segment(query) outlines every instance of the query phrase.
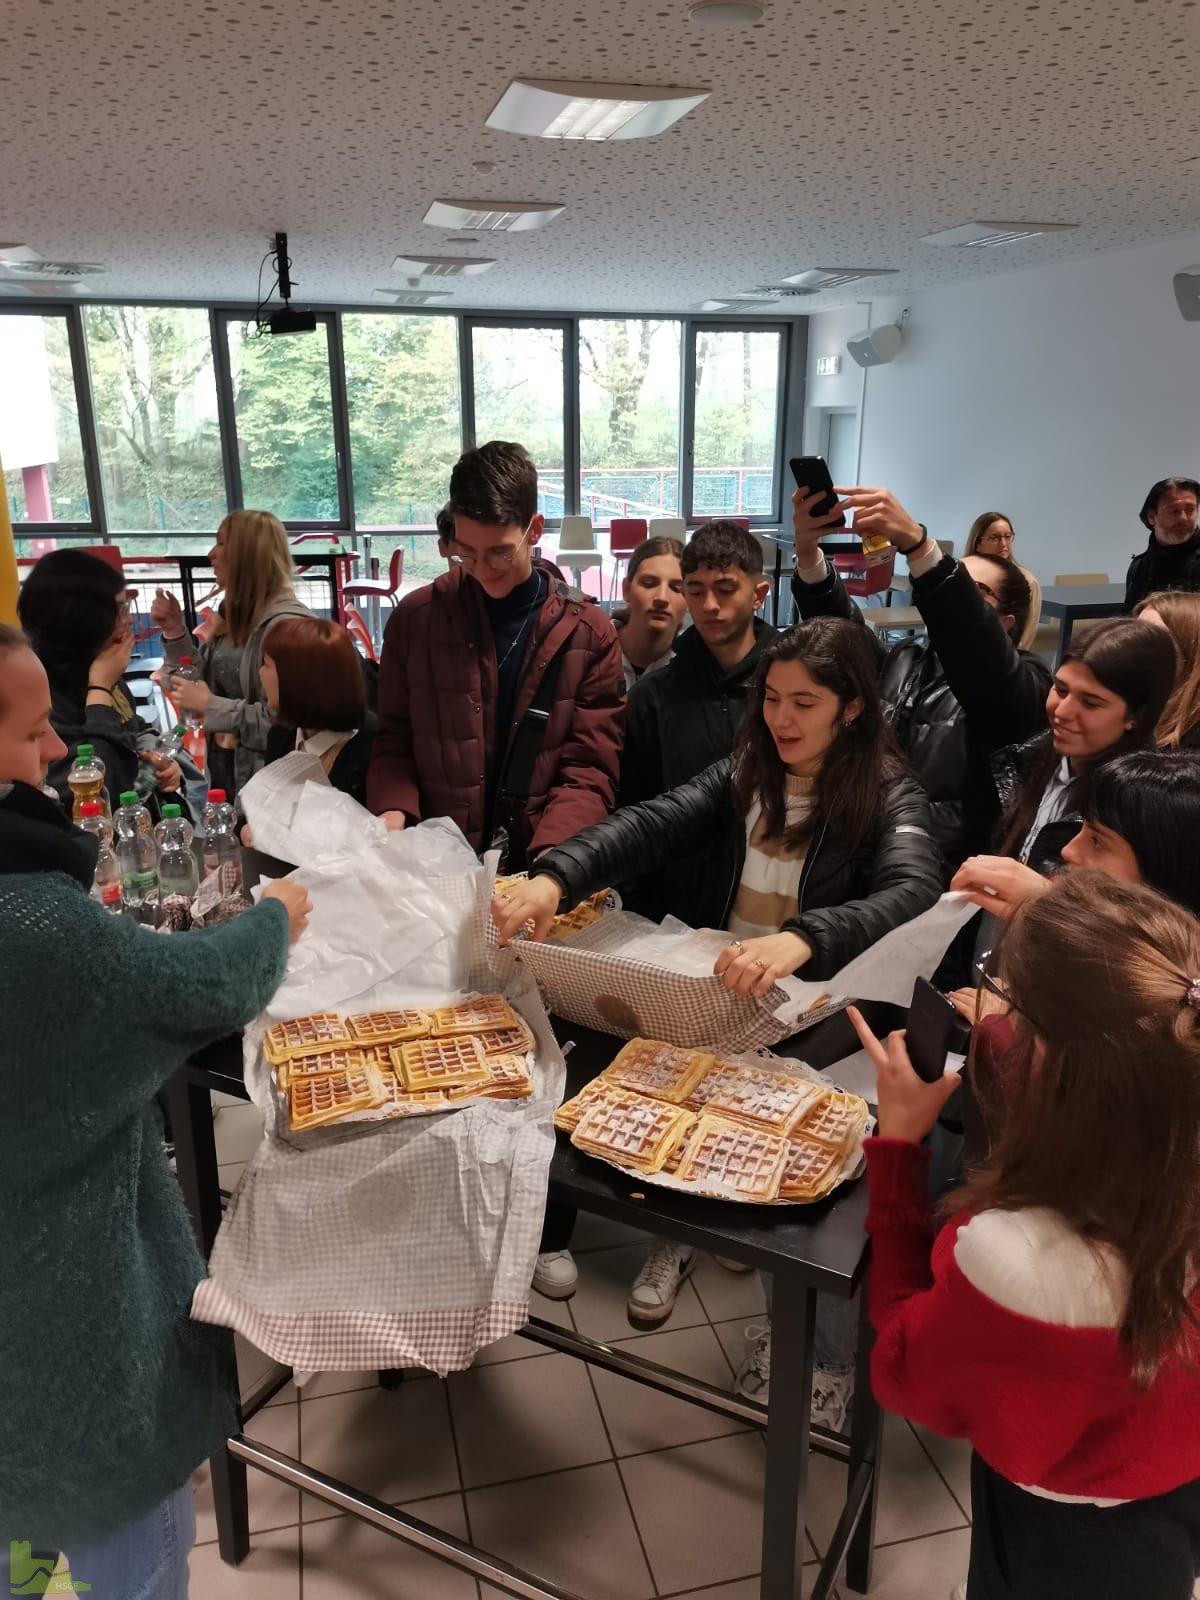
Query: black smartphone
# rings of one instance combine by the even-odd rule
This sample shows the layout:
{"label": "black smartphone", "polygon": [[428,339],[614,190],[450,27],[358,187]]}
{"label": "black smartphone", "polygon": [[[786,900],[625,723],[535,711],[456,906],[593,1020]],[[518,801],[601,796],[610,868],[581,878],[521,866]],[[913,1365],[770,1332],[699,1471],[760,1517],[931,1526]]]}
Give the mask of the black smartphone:
{"label": "black smartphone", "polygon": [[[804,456],[790,459],[789,464],[797,485],[809,495],[819,490],[826,491],[823,499],[810,509],[815,518],[823,518],[835,508],[837,499],[829,469],[824,459],[819,456]],[[840,513],[837,522],[829,526],[846,526],[844,513]]]}
{"label": "black smartphone", "polygon": [[915,986],[907,1017],[906,1044],[910,1059],[917,1074],[926,1082],[934,1082],[943,1076],[947,1057],[950,1053],[965,1054],[970,1036],[970,1024],[957,1011],[948,999],[926,979],[919,977]]}

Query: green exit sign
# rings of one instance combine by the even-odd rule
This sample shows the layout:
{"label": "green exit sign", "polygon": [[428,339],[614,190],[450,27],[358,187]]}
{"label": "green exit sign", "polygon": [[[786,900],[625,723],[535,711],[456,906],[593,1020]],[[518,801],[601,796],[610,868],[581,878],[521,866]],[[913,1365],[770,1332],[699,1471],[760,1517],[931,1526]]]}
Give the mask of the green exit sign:
{"label": "green exit sign", "polygon": [[826,355],[817,358],[816,371],[818,376],[835,376],[840,372],[841,360],[840,355]]}

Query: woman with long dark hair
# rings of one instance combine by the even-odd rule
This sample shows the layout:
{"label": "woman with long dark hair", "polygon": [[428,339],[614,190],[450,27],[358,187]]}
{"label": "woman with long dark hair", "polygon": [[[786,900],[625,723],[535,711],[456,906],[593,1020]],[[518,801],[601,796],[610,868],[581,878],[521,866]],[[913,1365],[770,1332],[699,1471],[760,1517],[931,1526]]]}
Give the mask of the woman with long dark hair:
{"label": "woman with long dark hair", "polygon": [[1178,668],[1175,686],[1159,721],[1156,733],[1157,742],[1163,749],[1200,748],[1200,594],[1180,591],[1163,591],[1150,594],[1135,607],[1134,615],[1168,633],[1176,647]]}

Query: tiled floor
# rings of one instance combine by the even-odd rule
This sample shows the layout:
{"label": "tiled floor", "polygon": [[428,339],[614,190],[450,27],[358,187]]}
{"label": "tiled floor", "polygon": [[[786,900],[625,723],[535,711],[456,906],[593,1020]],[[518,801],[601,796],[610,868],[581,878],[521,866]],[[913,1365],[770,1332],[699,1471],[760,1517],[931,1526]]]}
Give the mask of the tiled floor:
{"label": "tiled floor", "polygon": [[[248,1425],[250,1433],[590,1600],[757,1600],[763,1448],[757,1432],[513,1337],[485,1351],[472,1369],[448,1379],[417,1375],[392,1393],[377,1388],[373,1374],[323,1373],[297,1394],[291,1384]],[[206,1471],[198,1483],[198,1543],[192,1562],[192,1600],[496,1600],[500,1592],[282,1485],[251,1471],[252,1553],[239,1570],[219,1562]],[[744,1326],[761,1320],[764,1300],[757,1275],[734,1275],[704,1257],[661,1331],[638,1335],[626,1321],[625,1300],[646,1245],[636,1232],[582,1216],[573,1242],[580,1268],[580,1289],[569,1303],[539,1302],[534,1311],[715,1383],[728,1384],[742,1352]],[[890,1419],[878,1522],[875,1600],[943,1600],[965,1574],[968,1542],[967,1450]],[[232,1187],[257,1138],[257,1113],[248,1106],[226,1105],[216,1121],[222,1181]],[[844,1469],[816,1455],[812,1458],[808,1526],[814,1564],[833,1525]],[[252,1386],[270,1364],[250,1346],[239,1345],[243,1383]]]}

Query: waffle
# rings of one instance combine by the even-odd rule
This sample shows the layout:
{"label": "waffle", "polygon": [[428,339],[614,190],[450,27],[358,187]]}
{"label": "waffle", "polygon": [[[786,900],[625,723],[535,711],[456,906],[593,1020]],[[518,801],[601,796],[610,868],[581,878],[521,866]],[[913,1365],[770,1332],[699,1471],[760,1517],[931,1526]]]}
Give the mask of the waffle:
{"label": "waffle", "polygon": [[448,1109],[450,1102],[449,1094],[439,1091],[421,1091],[413,1093],[406,1091],[395,1076],[390,1076],[386,1081],[391,1095],[384,1105],[388,1116],[408,1116],[416,1113]]}
{"label": "waffle", "polygon": [[263,1048],[267,1060],[274,1066],[293,1057],[324,1050],[331,1045],[353,1044],[352,1036],[344,1020],[334,1013],[326,1012],[279,1022],[271,1026],[264,1037]]}
{"label": "waffle", "polygon": [[688,1109],[699,1112],[706,1107],[711,1096],[724,1086],[738,1081],[749,1069],[717,1059],[695,1086],[684,1102]]}
{"label": "waffle", "polygon": [[603,1075],[611,1085],[675,1104],[682,1104],[713,1064],[713,1058],[708,1054],[652,1040],[634,1039],[625,1045]]}
{"label": "waffle", "polygon": [[568,1133],[572,1132],[585,1112],[598,1101],[616,1098],[620,1092],[602,1076],[588,1082],[576,1096],[562,1103],[554,1113],[555,1126]]}
{"label": "waffle", "polygon": [[522,1019],[514,1014],[512,1024],[482,1028],[474,1033],[486,1055],[522,1054],[534,1048],[535,1042],[531,1031]]}
{"label": "waffle", "polygon": [[786,1074],[747,1067],[715,1087],[705,1103],[705,1113],[745,1124],[786,1137],[811,1105],[823,1094],[819,1086]]}
{"label": "waffle", "polygon": [[798,1138],[814,1141],[840,1152],[845,1151],[865,1126],[868,1110],[866,1103],[857,1096],[835,1092],[821,1094],[815,1103],[808,1108],[792,1130]]}
{"label": "waffle", "polygon": [[796,1201],[811,1201],[819,1198],[830,1190],[839,1178],[843,1163],[843,1152],[804,1138],[795,1138],[789,1142],[786,1164],[779,1188],[780,1198]]}
{"label": "waffle", "polygon": [[376,1011],[352,1016],[346,1020],[353,1039],[370,1044],[390,1044],[428,1036],[431,1030],[429,1014],[422,1010],[408,1008]]}
{"label": "waffle", "polygon": [[390,1078],[391,1070],[382,1059],[378,1051],[358,1045],[331,1047],[305,1056],[293,1057],[279,1064],[275,1070],[280,1089],[285,1090],[301,1079],[317,1078],[339,1072],[351,1072],[369,1067],[385,1071]]}
{"label": "waffle", "polygon": [[606,889],[588,898],[572,909],[555,917],[546,935],[546,943],[565,942],[576,933],[598,921],[605,912],[609,891]]}
{"label": "waffle", "polygon": [[477,1039],[468,1035],[454,1037],[425,1039],[412,1041],[390,1047],[391,1062],[405,1090],[412,1092],[428,1090],[446,1090],[486,1084],[490,1079],[485,1057]]}
{"label": "waffle", "polygon": [[507,1001],[497,995],[479,995],[450,1007],[436,1009],[430,1012],[432,1034],[434,1038],[473,1033],[500,1027],[509,1028],[519,1024],[519,1020]]}
{"label": "waffle", "polygon": [[291,1084],[289,1090],[290,1125],[293,1131],[301,1131],[336,1121],[355,1112],[377,1108],[385,1104],[388,1092],[381,1074],[376,1067],[368,1066],[363,1068],[326,1074],[322,1076],[299,1079]]}
{"label": "waffle", "polygon": [[612,1094],[599,1099],[581,1116],[572,1136],[572,1142],[586,1153],[601,1157],[645,1175],[658,1171],[691,1128],[694,1120],[690,1114],[673,1105],[632,1094]]}
{"label": "waffle", "polygon": [[679,1165],[677,1176],[680,1180],[734,1200],[764,1203],[772,1201],[777,1197],[789,1152],[787,1141],[771,1133],[705,1114],[698,1122]]}
{"label": "waffle", "polygon": [[489,1078],[482,1084],[473,1083],[446,1090],[446,1097],[451,1103],[481,1096],[496,1099],[512,1099],[528,1097],[533,1094],[533,1086],[524,1055],[489,1056],[484,1059]]}

